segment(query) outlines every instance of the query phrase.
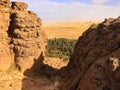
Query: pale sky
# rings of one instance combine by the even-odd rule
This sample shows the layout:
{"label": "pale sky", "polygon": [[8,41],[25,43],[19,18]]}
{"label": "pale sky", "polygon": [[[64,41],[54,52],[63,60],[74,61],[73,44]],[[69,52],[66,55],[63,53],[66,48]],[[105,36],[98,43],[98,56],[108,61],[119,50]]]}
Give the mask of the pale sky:
{"label": "pale sky", "polygon": [[33,11],[38,14],[38,16],[42,19],[43,23],[50,23],[72,22],[90,21],[100,21],[105,19],[106,18],[112,17],[115,18],[119,16],[120,14],[120,0],[12,0],[10,1],[15,1],[24,2],[28,3],[28,9]]}

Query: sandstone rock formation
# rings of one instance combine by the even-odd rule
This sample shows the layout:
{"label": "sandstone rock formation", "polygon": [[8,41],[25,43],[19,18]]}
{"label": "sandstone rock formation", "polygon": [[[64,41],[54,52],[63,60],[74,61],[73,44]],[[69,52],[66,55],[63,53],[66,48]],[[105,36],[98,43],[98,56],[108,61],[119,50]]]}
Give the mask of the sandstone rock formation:
{"label": "sandstone rock formation", "polygon": [[[22,2],[12,2],[11,8],[10,6],[10,0],[4,0],[0,1],[0,38],[0,70],[4,71],[9,69],[12,64],[13,60],[17,68],[23,72],[25,70],[31,67],[36,59],[37,61],[39,57],[42,53],[44,54],[46,42],[46,36],[42,29],[41,28],[41,20],[36,14],[31,11],[28,11],[27,8],[27,4],[26,4]],[[13,57],[15,58],[12,58]]]}
{"label": "sandstone rock formation", "polygon": [[[44,75],[41,80],[41,78],[40,77],[34,78],[26,78],[22,80],[22,90],[36,90],[33,88],[37,88],[40,87],[40,90],[43,89],[48,90],[120,90],[120,17],[119,17],[115,19],[110,18],[97,25],[93,25],[85,32],[83,34],[79,39],[74,49],[74,51],[72,55],[71,56],[70,61],[67,67],[65,67],[58,71],[58,70],[52,68],[47,66],[48,65],[43,65],[42,61],[39,59],[44,58],[44,54],[46,41],[46,36],[42,29],[41,28],[41,21],[37,16],[36,14],[31,11],[27,11],[27,4],[20,2],[13,2],[10,8],[10,1],[8,0],[1,0],[0,3],[0,71],[5,71],[9,69],[13,64],[14,63],[16,67],[20,70],[25,73],[29,69],[36,68],[36,64],[41,66],[43,68],[37,68],[39,74],[39,70]],[[13,85],[11,84],[7,86],[11,87]],[[4,79],[1,81],[5,81]],[[46,74],[47,78],[45,76]],[[40,80],[37,79],[40,78]],[[38,80],[39,82],[36,81]],[[47,87],[46,85],[47,82]],[[33,86],[31,85],[34,84]]]}
{"label": "sandstone rock formation", "polygon": [[10,22],[10,6],[9,8],[10,2],[5,0],[1,0],[0,3],[0,71],[3,71],[9,69],[9,68],[11,65],[11,58],[9,46],[8,44],[9,40],[7,32],[9,28]]}
{"label": "sandstone rock formation", "polygon": [[[67,67],[62,68],[61,70],[57,71],[46,66],[42,68],[42,73],[52,80],[51,84],[53,83],[57,83],[57,85],[51,85],[53,86],[51,90],[95,90],[120,90],[120,46],[120,17],[119,17],[115,19],[110,18],[108,19],[97,25],[94,24],[85,32],[83,34],[79,39],[75,46],[73,54],[71,56],[70,61]],[[47,88],[47,86],[43,86],[43,88]]]}
{"label": "sandstone rock formation", "polygon": [[46,41],[46,37],[44,33],[41,28],[41,20],[36,14],[31,11],[27,11],[26,8],[27,10],[27,4],[20,2],[13,2],[12,5],[11,22],[10,32],[11,32],[10,34],[12,38],[11,42],[13,45],[13,49],[15,54],[15,58],[16,64],[19,68],[19,69],[23,71],[32,66],[34,62],[35,59],[36,61],[41,54],[41,52],[44,52],[45,48]]}
{"label": "sandstone rock formation", "polygon": [[110,18],[106,20],[98,25],[93,25],[85,32],[83,34],[79,39],[74,49],[73,55],[71,57],[70,62],[67,68],[66,69],[68,73],[66,77],[65,76],[66,80],[63,86],[62,85],[62,90],[120,90],[120,17],[119,17],[115,19]]}

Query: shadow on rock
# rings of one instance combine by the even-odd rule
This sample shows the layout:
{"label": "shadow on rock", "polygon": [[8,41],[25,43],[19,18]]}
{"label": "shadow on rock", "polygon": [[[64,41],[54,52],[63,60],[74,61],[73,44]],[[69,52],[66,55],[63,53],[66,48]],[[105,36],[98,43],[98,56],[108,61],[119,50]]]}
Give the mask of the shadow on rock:
{"label": "shadow on rock", "polygon": [[41,54],[38,59],[39,60],[34,60],[34,62],[33,66],[29,69],[25,70],[25,73],[24,71],[25,78],[23,78],[22,83],[22,89],[20,90],[59,90],[60,86],[60,84],[62,81],[60,74],[61,70],[58,70],[47,65],[43,64],[44,57],[42,52]]}

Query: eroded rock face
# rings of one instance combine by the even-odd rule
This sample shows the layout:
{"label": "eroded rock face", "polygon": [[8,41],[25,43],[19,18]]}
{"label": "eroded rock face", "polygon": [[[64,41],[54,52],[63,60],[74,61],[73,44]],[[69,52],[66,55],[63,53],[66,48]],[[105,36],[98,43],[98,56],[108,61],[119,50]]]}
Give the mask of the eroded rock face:
{"label": "eroded rock face", "polygon": [[1,40],[0,45],[0,71],[5,71],[9,69],[12,63],[11,64],[12,60],[12,59],[9,47],[7,43],[6,42],[2,42]]}
{"label": "eroded rock face", "polygon": [[10,0],[1,0],[0,2],[0,6],[1,5],[5,7],[10,7]]}
{"label": "eroded rock face", "polygon": [[20,2],[12,2],[12,4],[11,8],[15,10],[19,10],[22,11],[23,9],[23,11],[27,9],[28,5],[26,3]]}
{"label": "eroded rock face", "polygon": [[[54,83],[50,84],[54,87],[50,90],[56,89],[57,90],[120,90],[120,17],[116,18],[118,19],[113,19],[111,18],[107,19],[103,22],[98,25],[93,25],[85,32],[83,34],[79,39],[75,47],[69,63],[67,67],[60,70],[61,71],[54,70],[49,67],[44,66],[43,68],[37,68],[37,70],[41,70],[45,72],[43,73],[49,75],[48,76],[48,78],[52,78],[53,81],[57,80],[57,83],[53,84]],[[27,11],[27,4],[20,2],[13,2],[11,8],[9,6],[11,1],[7,0],[1,0],[0,3],[0,71],[5,71],[9,69],[12,64],[12,60],[14,62],[17,67],[17,68],[23,72],[27,69],[31,68],[32,67],[36,68],[36,65],[41,65],[41,61],[39,61],[40,58],[44,58],[43,56],[44,54],[46,42],[46,36],[42,29],[41,28],[41,21],[37,16],[36,14],[31,11]],[[52,75],[50,71],[48,74],[46,72],[47,70],[51,69],[53,74]],[[48,87],[46,87],[46,82],[44,87],[48,89]]]}
{"label": "eroded rock face", "polygon": [[110,18],[108,19],[98,25],[93,25],[85,32],[83,34],[79,39],[75,47],[73,55],[72,54],[70,62],[67,68],[68,72],[67,76],[67,79],[65,83],[62,87],[62,90],[119,90],[120,88],[120,17],[119,17],[115,19]]}
{"label": "eroded rock face", "polygon": [[[12,2],[11,8],[10,5],[10,0],[3,0],[1,1],[0,2],[0,70],[4,70],[2,71],[8,70],[11,65],[11,62],[15,61],[14,62],[18,69],[22,71],[22,72],[27,69],[28,69],[33,66],[34,60],[38,60],[38,59],[42,53],[44,55],[45,48],[46,42],[46,36],[44,32],[41,28],[41,20],[36,14],[31,11],[28,11],[27,8],[28,5],[22,2]],[[15,58],[10,58],[13,57]]]}
{"label": "eroded rock face", "polygon": [[4,71],[10,68],[11,64],[11,56],[9,46],[8,44],[9,40],[7,32],[9,27],[10,17],[10,8],[9,4],[10,6],[9,0],[1,0],[0,3],[0,71]]}
{"label": "eroded rock face", "polygon": [[26,10],[27,8],[27,4],[20,2],[13,2],[12,5],[11,24],[11,28],[10,28],[12,33],[11,34],[12,39],[11,41],[13,45],[13,49],[15,53],[15,62],[16,64],[22,72],[27,69],[31,67],[33,65],[34,61],[34,60],[38,60],[39,56],[44,52],[45,48],[46,40],[46,36],[42,29],[41,28],[41,20],[36,14],[31,11]]}

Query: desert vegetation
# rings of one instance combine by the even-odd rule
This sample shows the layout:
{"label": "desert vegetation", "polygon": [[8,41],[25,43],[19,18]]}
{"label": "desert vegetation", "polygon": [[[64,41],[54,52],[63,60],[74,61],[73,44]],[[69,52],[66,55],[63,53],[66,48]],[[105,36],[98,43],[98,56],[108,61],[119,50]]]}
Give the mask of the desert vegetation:
{"label": "desert vegetation", "polygon": [[[90,27],[83,28],[87,25],[87,22],[84,26],[82,23],[78,24],[77,23],[65,24],[56,24],[48,25],[47,29],[41,27],[42,23],[40,18],[32,11],[27,10],[28,4],[21,2],[12,2],[10,5],[10,0],[1,0],[0,3],[0,43],[0,90],[120,90],[120,32],[120,17],[114,19],[112,18],[106,19],[101,23],[97,25],[94,24]],[[50,34],[46,32],[48,36],[48,41],[44,31],[50,30]],[[76,42],[76,40],[79,36],[79,38]],[[70,56],[70,61],[68,60]]]}
{"label": "desert vegetation", "polygon": [[63,59],[63,61],[68,61],[71,54],[72,54],[74,47],[75,44],[77,40],[76,39],[72,39],[58,38],[53,38],[55,39],[50,39],[49,38],[48,43],[46,47],[47,51],[46,49],[46,56],[49,57],[53,57]]}

